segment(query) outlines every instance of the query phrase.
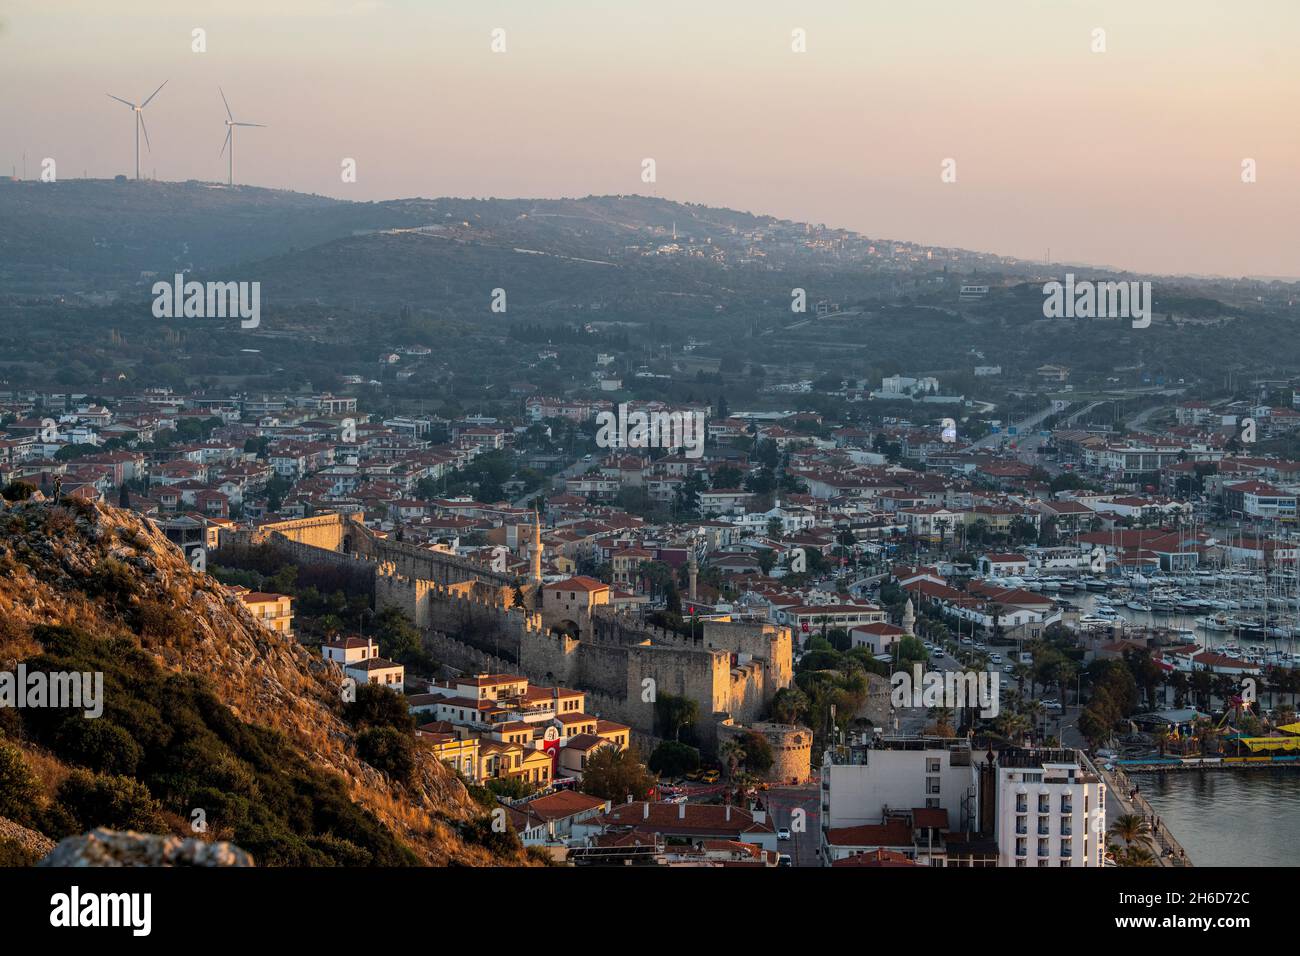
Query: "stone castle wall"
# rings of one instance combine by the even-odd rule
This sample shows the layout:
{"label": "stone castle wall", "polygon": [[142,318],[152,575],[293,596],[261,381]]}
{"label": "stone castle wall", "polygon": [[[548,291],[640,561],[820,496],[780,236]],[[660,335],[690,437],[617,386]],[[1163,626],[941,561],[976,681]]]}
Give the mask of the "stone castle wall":
{"label": "stone castle wall", "polygon": [[775,692],[792,681],[792,635],[788,628],[765,624],[705,622],[702,638],[687,637],[641,622],[634,616],[602,606],[580,623],[580,640],[552,632],[541,614],[516,606],[514,579],[462,558],[379,537],[355,520],[329,515],[262,526],[256,535],[303,564],[326,563],[367,570],[373,576],[375,608],[398,607],[424,632],[434,655],[459,670],[518,672],[539,683],[555,683],[586,691],[600,706],[599,712],[648,736],[655,729],[654,695],[670,694],[695,700],[699,713],[698,736],[706,752],[717,748],[717,726],[724,721],[753,722],[765,716]]}
{"label": "stone castle wall", "polygon": [[728,720],[720,723],[717,728],[719,742],[751,731],[761,734],[766,740],[772,752],[773,766],[760,778],[772,783],[804,782],[812,778],[814,774],[811,764],[812,756],[812,730],[801,726],[758,721],[747,725]]}

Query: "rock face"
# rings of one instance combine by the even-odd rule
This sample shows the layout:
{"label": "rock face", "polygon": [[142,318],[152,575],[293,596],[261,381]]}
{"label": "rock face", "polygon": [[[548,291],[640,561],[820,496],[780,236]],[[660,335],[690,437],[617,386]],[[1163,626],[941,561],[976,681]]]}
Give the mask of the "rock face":
{"label": "rock face", "polygon": [[4,817],[0,817],[0,840],[12,840],[29,852],[41,856],[48,854],[56,846],[55,842],[42,834],[21,825]]}
{"label": "rock face", "polygon": [[45,857],[36,864],[40,867],[160,867],[183,866],[210,867],[254,867],[253,859],[247,852],[228,842],[210,842],[170,835],[143,834],[130,831],[114,831],[98,828],[83,835],[65,838]]}

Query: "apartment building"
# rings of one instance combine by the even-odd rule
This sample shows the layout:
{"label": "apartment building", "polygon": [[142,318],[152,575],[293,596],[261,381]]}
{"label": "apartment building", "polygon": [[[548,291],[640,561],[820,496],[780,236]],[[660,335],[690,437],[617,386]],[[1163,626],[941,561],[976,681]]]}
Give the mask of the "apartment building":
{"label": "apartment building", "polygon": [[1082,750],[1022,750],[1003,750],[996,757],[996,835],[1000,867],[1102,867],[1106,837],[1105,786]]}

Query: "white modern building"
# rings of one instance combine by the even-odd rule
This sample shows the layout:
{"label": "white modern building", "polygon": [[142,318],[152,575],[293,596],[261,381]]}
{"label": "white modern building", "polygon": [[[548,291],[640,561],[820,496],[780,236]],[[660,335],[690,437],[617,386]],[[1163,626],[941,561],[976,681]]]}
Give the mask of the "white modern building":
{"label": "white modern building", "polygon": [[1005,750],[996,755],[996,835],[999,867],[1102,867],[1106,837],[1105,785],[1081,750]]}
{"label": "white modern building", "polygon": [[823,831],[879,823],[893,811],[926,808],[947,810],[950,828],[959,832],[978,825],[978,778],[968,741],[964,738],[912,737],[880,737],[846,746],[831,748],[824,756],[821,774],[822,819]]}

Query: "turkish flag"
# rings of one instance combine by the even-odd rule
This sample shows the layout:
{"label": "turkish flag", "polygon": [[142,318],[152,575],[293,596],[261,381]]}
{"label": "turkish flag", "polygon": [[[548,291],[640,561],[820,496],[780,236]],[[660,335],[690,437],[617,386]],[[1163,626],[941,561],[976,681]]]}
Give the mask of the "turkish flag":
{"label": "turkish flag", "polygon": [[805,622],[801,622],[801,630],[806,633],[809,632],[809,626],[808,622],[804,621]]}

